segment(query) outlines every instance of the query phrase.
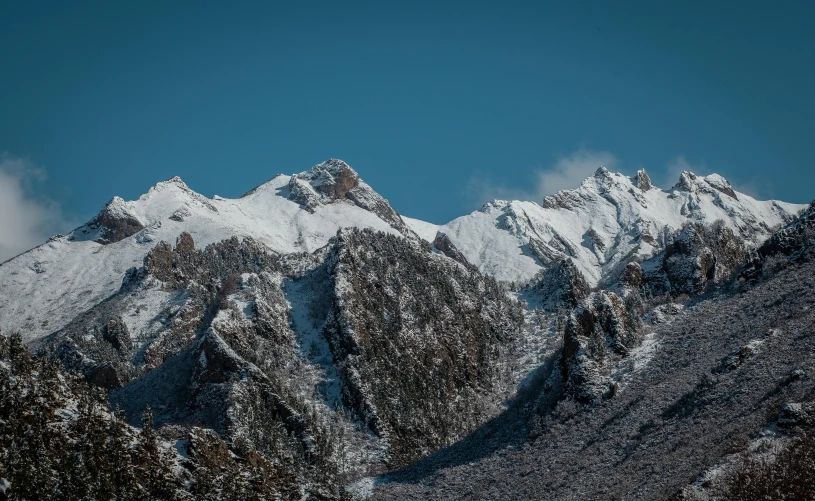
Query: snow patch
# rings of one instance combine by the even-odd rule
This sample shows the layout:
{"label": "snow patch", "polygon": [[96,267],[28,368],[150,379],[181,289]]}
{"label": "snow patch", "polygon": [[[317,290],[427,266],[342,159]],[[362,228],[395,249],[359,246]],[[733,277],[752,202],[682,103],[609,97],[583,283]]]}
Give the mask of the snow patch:
{"label": "snow patch", "polygon": [[404,216],[400,216],[407,226],[421,238],[427,242],[431,243],[435,240],[437,233],[442,226]]}
{"label": "snow patch", "polygon": [[365,477],[346,486],[346,491],[351,497],[352,501],[364,501],[369,499],[373,495],[375,486],[382,482],[376,477]]}

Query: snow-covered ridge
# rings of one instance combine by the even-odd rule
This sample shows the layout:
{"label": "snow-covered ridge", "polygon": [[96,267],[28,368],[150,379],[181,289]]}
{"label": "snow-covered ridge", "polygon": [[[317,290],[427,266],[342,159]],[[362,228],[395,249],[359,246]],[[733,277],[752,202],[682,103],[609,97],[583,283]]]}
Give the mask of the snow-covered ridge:
{"label": "snow-covered ridge", "polygon": [[[46,243],[0,265],[0,332],[20,331],[28,341],[38,339],[62,327],[73,318],[116,292],[128,268],[141,266],[146,253],[160,241],[174,242],[182,232],[190,232],[198,248],[235,236],[252,238],[279,253],[311,252],[323,246],[343,227],[369,228],[390,233],[413,234],[402,222],[401,231],[393,218],[384,219],[380,214],[349,199],[338,199],[329,204],[317,204],[307,209],[290,197],[291,180],[302,176],[279,175],[238,198],[206,197],[193,191],[178,176],[158,183],[136,200],[126,201],[116,196],[89,222],[66,236],[56,236]],[[374,192],[343,162],[335,160],[345,166],[356,180],[356,190],[364,197],[390,209],[386,200]]]}
{"label": "snow-covered ridge", "polygon": [[479,210],[440,226],[401,216],[346,163],[333,158],[297,175],[278,175],[236,199],[204,196],[193,191],[178,176],[156,184],[137,200],[125,201],[115,196],[91,221],[66,236],[53,237],[46,243],[0,265],[0,332],[21,331],[29,341],[50,334],[118,290],[128,269],[141,266],[146,253],[160,241],[174,242],[183,231],[191,234],[198,248],[235,236],[250,237],[278,253],[312,252],[324,246],[342,227],[368,228],[432,242],[440,231],[450,246],[483,272],[502,280],[526,280],[555,260],[570,256],[592,286],[626,261],[646,259],[663,248],[668,237],[690,221],[709,223],[722,219],[751,245],[759,244],[769,233],[771,227],[787,222],[806,206],[773,201],[762,202],[735,191],[720,175],[698,176],[685,171],[671,190],[655,189],[644,170],[632,178],[601,168],[574,190],[564,190],[543,200],[541,204],[523,201],[492,201]]}
{"label": "snow-covered ridge", "polygon": [[482,271],[502,280],[525,281],[552,262],[569,256],[593,286],[606,275],[631,260],[643,260],[662,250],[668,238],[688,222],[712,223],[721,219],[751,246],[756,246],[769,236],[771,229],[792,219],[806,206],[775,201],[759,201],[735,191],[725,179],[715,174],[703,177],[683,171],[677,184],[667,191],[653,186],[645,171],[640,171],[632,178],[600,168],[576,189],[562,191],[545,198],[540,205],[534,202],[497,200],[487,203],[479,210],[456,219],[441,228],[460,251]]}

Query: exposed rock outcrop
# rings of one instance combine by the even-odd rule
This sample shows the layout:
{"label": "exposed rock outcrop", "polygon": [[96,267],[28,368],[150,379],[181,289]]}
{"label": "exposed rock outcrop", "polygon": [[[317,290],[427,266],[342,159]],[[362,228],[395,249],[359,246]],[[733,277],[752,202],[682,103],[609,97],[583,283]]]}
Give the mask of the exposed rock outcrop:
{"label": "exposed rock outcrop", "polygon": [[83,227],[75,231],[71,238],[86,237],[92,237],[97,243],[106,244],[115,243],[135,234],[144,229],[144,225],[130,209],[125,201],[119,197],[115,197],[105,205],[100,212]]}
{"label": "exposed rock outcrop", "polygon": [[650,178],[645,170],[642,169],[637,171],[636,175],[634,176],[633,181],[634,185],[642,191],[648,191],[654,187],[652,182]]}
{"label": "exposed rock outcrop", "polygon": [[103,326],[102,331],[103,338],[111,344],[116,349],[120,351],[128,351],[131,347],[131,338],[127,326],[120,316],[117,316],[110,320]]}
{"label": "exposed rock outcrop", "polygon": [[94,385],[108,390],[120,388],[123,386],[121,378],[115,366],[109,362],[104,362],[100,364],[87,367],[84,372],[87,380]]}
{"label": "exposed rock outcrop", "polygon": [[555,262],[549,267],[535,276],[524,289],[524,293],[536,306],[548,308],[575,308],[580,301],[588,297],[591,290],[589,284],[570,258],[565,258]]}
{"label": "exposed rock outcrop", "polygon": [[388,202],[358,177],[360,176],[346,163],[337,159],[331,159],[313,167],[308,171],[291,176],[289,183],[289,198],[298,203],[311,212],[319,205],[331,203],[340,200],[349,200],[358,206],[375,214],[383,220],[400,229],[406,227],[400,216],[393,210]]}
{"label": "exposed rock outcrop", "polygon": [[637,289],[643,284],[643,273],[641,265],[636,262],[631,262],[626,265],[625,270],[621,279],[621,283],[626,287]]}
{"label": "exposed rock outcrop", "polygon": [[768,259],[774,259],[783,263],[798,260],[813,252],[815,248],[815,201],[813,201],[808,208],[801,213],[799,217],[772,234],[751,256],[741,275],[747,280],[754,281],[758,279],[766,267]]}
{"label": "exposed rock outcrop", "polygon": [[626,355],[637,340],[635,324],[637,319],[631,317],[623,298],[612,292],[601,291],[592,294],[579,305],[569,316],[566,323],[561,361],[561,366],[567,394],[579,402],[588,403],[613,394],[613,384],[609,376],[609,372],[612,360]]}
{"label": "exposed rock outcrop", "polygon": [[720,221],[710,226],[695,224],[687,225],[665,249],[662,266],[670,285],[671,293],[675,295],[684,294],[698,294],[711,285],[721,283],[733,277],[738,268],[745,262],[748,254],[744,242]]}
{"label": "exposed rock outcrop", "polygon": [[470,268],[474,269],[474,266],[468,262],[466,258],[454,245],[446,234],[442,232],[438,232],[433,242],[433,246],[443,254],[452,259]]}

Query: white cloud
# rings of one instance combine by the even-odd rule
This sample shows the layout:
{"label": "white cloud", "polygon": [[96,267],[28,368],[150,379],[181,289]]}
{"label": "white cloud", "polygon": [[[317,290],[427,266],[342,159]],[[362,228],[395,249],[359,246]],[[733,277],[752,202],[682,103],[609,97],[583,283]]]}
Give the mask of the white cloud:
{"label": "white cloud", "polygon": [[564,189],[576,189],[584,179],[592,175],[601,165],[612,170],[619,163],[612,153],[605,151],[598,151],[582,148],[568,155],[557,157],[551,166],[533,171],[532,180],[533,189],[524,189],[511,187],[501,182],[495,182],[492,178],[478,175],[471,177],[464,190],[469,202],[480,205],[494,199],[511,200],[530,200],[541,203],[544,196],[552,194]]}
{"label": "white cloud", "polygon": [[36,196],[34,186],[45,179],[46,175],[44,170],[33,165],[30,161],[4,153],[0,155],[0,263],[20,253],[44,242],[51,236],[62,231],[68,231],[71,227],[70,222],[65,220],[58,203],[50,199]]}
{"label": "white cloud", "polygon": [[539,199],[565,189],[576,189],[584,179],[591,176],[601,165],[613,171],[618,162],[616,158],[612,153],[605,151],[596,151],[583,148],[568,155],[557,158],[555,164],[549,168],[538,172],[537,197]]}

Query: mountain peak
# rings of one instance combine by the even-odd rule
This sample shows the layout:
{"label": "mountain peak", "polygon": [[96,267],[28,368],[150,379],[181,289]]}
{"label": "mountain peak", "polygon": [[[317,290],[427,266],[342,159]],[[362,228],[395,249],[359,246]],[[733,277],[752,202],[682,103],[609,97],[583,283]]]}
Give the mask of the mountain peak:
{"label": "mountain peak", "polygon": [[601,165],[594,173],[594,177],[598,178],[602,178],[607,177],[610,173],[608,169],[604,166]]}
{"label": "mountain peak", "polygon": [[348,164],[344,160],[333,158],[331,158],[323,162],[312,168],[312,170],[319,167],[324,170],[333,174],[339,174],[345,171],[349,171],[356,175],[357,175],[356,171]]}
{"label": "mountain peak", "polygon": [[144,225],[134,213],[128,203],[118,196],[114,196],[109,202],[104,205],[98,214],[87,223],[73,232],[71,236],[71,240],[93,240],[103,245],[117,242],[134,234],[143,229]]}
{"label": "mountain peak", "polygon": [[325,203],[330,203],[336,200],[345,199],[350,191],[360,185],[360,179],[358,175],[348,164],[341,160],[332,158],[313,167],[307,171],[292,175],[289,184],[290,193],[289,198],[310,209]]}
{"label": "mountain peak", "polygon": [[694,191],[696,187],[696,182],[697,176],[693,172],[687,171],[683,171],[680,175],[678,183],[674,186],[685,191]]}
{"label": "mountain peak", "polygon": [[652,182],[646,171],[643,169],[639,169],[632,180],[636,187],[643,191],[648,191],[654,187]]}
{"label": "mountain peak", "polygon": [[161,181],[152,186],[155,187],[162,186],[170,186],[175,185],[184,188],[188,188],[182,179],[178,176],[174,176],[166,180]]}
{"label": "mountain peak", "polygon": [[737,200],[739,199],[735,191],[732,187],[730,183],[723,177],[714,173],[704,177],[705,182],[712,187],[720,192],[725,194]]}
{"label": "mountain peak", "polygon": [[289,199],[298,203],[310,212],[314,212],[317,206],[329,204],[343,200],[349,200],[359,207],[371,212],[394,227],[407,231],[401,217],[394,211],[386,200],[361,179],[355,170],[342,160],[333,158],[316,165],[307,171],[291,176],[289,183]]}
{"label": "mountain peak", "polygon": [[711,193],[715,190],[732,198],[738,200],[738,195],[727,180],[723,177],[715,173],[705,176],[699,176],[689,171],[683,171],[680,175],[679,182],[673,188],[688,192],[706,192]]}

